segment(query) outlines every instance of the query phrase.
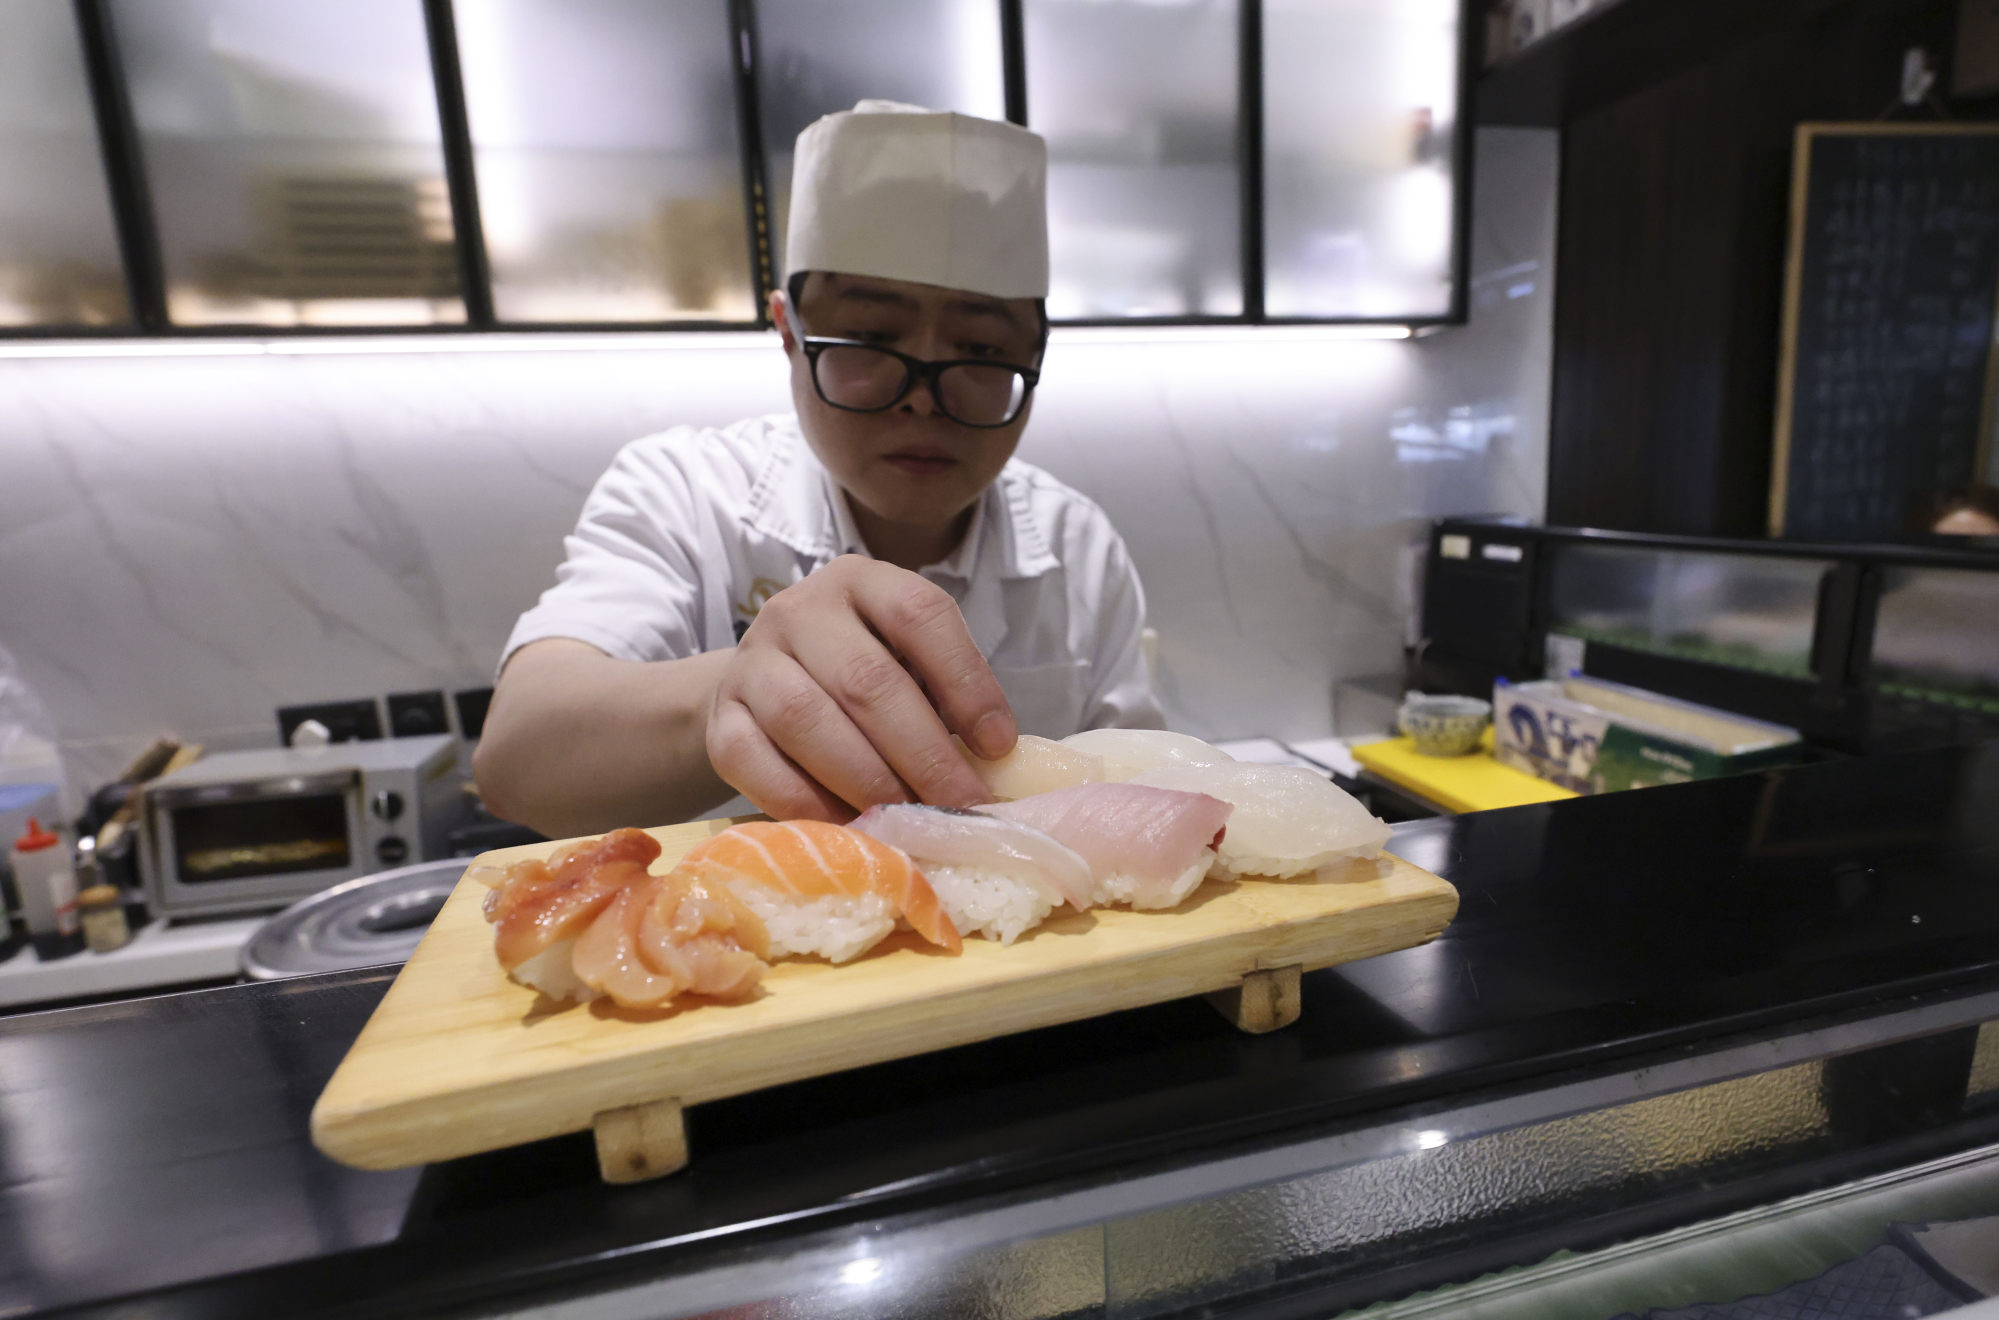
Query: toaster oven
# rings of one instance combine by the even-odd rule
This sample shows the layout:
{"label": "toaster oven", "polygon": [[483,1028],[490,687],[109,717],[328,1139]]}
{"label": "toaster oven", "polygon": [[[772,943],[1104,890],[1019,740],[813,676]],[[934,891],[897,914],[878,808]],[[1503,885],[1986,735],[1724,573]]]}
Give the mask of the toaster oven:
{"label": "toaster oven", "polygon": [[339,744],[315,749],[286,749],[216,753],[146,785],[142,817],[140,869],[154,910],[167,915],[214,914],[274,909],[340,882],[412,862],[445,856],[450,831],[462,818],[467,800],[460,784],[458,740],[448,734]]}

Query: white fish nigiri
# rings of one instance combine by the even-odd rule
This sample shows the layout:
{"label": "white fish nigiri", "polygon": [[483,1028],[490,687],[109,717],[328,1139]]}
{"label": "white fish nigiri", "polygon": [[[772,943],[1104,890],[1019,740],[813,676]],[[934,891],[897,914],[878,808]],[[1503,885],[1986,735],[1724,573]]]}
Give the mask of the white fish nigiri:
{"label": "white fish nigiri", "polygon": [[1230,874],[1281,877],[1300,875],[1347,856],[1375,856],[1391,834],[1388,826],[1325,777],[1299,766],[1231,762],[1205,766],[1188,764],[1159,767],[1135,777],[1134,783],[1208,794],[1230,803],[1235,808],[1217,852],[1219,868]]}
{"label": "white fish nigiri", "polygon": [[1055,907],[1066,902],[1080,909],[1089,905],[1093,884],[1089,865],[1080,855],[1041,831],[1019,823],[961,809],[898,804],[872,807],[855,820],[850,828],[902,850],[915,860],[953,925],[963,934],[980,933],[1006,944],[1044,920]]}
{"label": "white fish nigiri", "polygon": [[1177,906],[1202,882],[1216,858],[1215,848],[1233,811],[1231,804],[1209,795],[1127,783],[1078,785],[979,809],[988,814],[1035,827],[1072,849],[1090,864],[1094,885],[1092,897],[1097,904],[1128,903],[1133,907],[1156,909]]}
{"label": "white fish nigiri", "polygon": [[1103,758],[1106,781],[1124,781],[1147,770],[1169,764],[1217,764],[1231,762],[1234,758],[1205,742],[1189,735],[1162,730],[1108,728],[1083,731],[1061,740],[1064,746]]}
{"label": "white fish nigiri", "polygon": [[1010,753],[993,761],[973,756],[960,740],[958,744],[994,799],[1009,801],[1080,783],[1101,782],[1107,779],[1103,758],[1060,742],[1023,733]]}

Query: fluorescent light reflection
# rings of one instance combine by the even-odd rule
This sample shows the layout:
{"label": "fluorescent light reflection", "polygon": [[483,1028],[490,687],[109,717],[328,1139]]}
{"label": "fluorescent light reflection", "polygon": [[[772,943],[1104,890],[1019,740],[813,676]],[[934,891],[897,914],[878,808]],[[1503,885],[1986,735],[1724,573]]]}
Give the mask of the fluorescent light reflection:
{"label": "fluorescent light reflection", "polygon": [[[778,341],[774,331],[680,331],[608,333],[483,333],[426,335],[304,336],[279,339],[137,339],[0,341],[0,359],[137,357],[322,356],[536,352],[665,352],[677,349],[770,351]],[[1053,343],[1231,343],[1254,344],[1408,340],[1416,333],[1406,324],[1278,326],[1156,326],[1056,328],[1051,335]]]}
{"label": "fluorescent light reflection", "polygon": [[1250,343],[1407,340],[1415,335],[1411,326],[1395,324],[1318,324],[1261,326],[1239,325],[1185,326],[1119,326],[1054,328],[1050,337],[1053,343],[1237,342]]}
{"label": "fluorescent light reflection", "polygon": [[1440,1148],[1449,1143],[1449,1135],[1440,1130],[1424,1130],[1416,1133],[1414,1139],[1416,1147],[1420,1150],[1432,1150]]}
{"label": "fluorescent light reflection", "polygon": [[186,339],[88,340],[0,342],[0,358],[87,358],[211,356],[344,356],[532,352],[657,352],[678,349],[736,349],[769,353],[778,342],[775,332],[636,332],[605,334],[527,333],[450,334],[430,336],[382,335],[272,339]]}
{"label": "fluorescent light reflection", "polygon": [[856,1287],[865,1287],[877,1281],[883,1272],[882,1262],[878,1258],[866,1257],[849,1262],[840,1269],[840,1281],[844,1284]]}

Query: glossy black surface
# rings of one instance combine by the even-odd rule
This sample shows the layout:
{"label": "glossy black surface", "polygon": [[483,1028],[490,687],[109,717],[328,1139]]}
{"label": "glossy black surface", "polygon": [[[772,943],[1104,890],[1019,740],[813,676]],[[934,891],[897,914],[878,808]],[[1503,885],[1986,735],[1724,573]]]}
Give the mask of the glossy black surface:
{"label": "glossy black surface", "polygon": [[1240,1036],[1198,1001],[1173,1003],[763,1092],[691,1111],[692,1167],[662,1182],[615,1190],[598,1184],[586,1136],[406,1172],[370,1175],[334,1166],[309,1147],[305,1121],[315,1095],[390,979],[379,970],[0,1019],[0,1314],[152,1294],[146,1315],[267,1314],[440,1302],[590,1268],[605,1253],[644,1244],[660,1261],[989,1192],[1114,1173],[1292,1133],[1383,1107],[1916,992],[1999,985],[1999,743],[1976,748],[1804,766],[1767,774],[1409,824],[1392,847],[1459,885],[1460,917],[1436,944],[1307,977],[1303,1021],[1269,1037]]}

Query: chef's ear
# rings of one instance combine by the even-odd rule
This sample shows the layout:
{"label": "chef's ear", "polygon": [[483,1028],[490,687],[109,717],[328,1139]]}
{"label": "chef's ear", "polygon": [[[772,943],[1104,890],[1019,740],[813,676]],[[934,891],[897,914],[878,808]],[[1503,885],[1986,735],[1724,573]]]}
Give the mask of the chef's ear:
{"label": "chef's ear", "polygon": [[768,304],[770,321],[779,332],[784,350],[789,354],[796,348],[798,336],[790,297],[784,289],[778,288],[770,291]]}

